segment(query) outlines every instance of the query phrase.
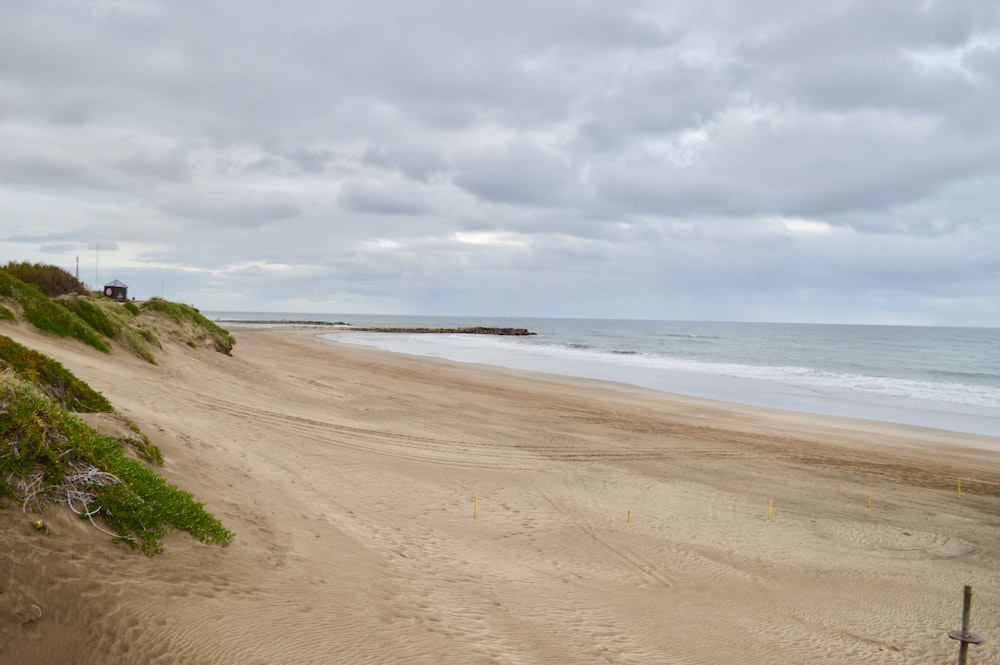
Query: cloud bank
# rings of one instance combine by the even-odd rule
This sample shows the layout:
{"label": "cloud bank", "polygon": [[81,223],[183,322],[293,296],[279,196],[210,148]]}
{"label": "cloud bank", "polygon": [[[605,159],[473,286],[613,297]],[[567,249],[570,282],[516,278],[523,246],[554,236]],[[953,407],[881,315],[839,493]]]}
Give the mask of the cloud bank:
{"label": "cloud bank", "polygon": [[0,259],[43,261],[74,269],[92,286],[120,278],[137,298],[161,294],[208,310],[401,313],[894,323],[1000,326],[1000,119],[1000,8],[994,1],[841,3],[819,5],[787,1],[682,3],[393,1],[198,2],[40,0],[0,5]]}

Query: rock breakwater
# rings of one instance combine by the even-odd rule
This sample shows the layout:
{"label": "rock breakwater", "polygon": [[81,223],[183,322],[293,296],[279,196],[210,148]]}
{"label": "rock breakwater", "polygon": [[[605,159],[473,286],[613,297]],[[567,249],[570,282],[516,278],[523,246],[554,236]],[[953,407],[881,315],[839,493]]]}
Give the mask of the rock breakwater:
{"label": "rock breakwater", "polygon": [[412,328],[374,327],[352,327],[344,329],[365,332],[392,333],[440,333],[463,334],[498,335],[515,336],[526,336],[537,334],[524,328],[492,327],[433,328],[416,327]]}
{"label": "rock breakwater", "polygon": [[227,319],[218,321],[222,324],[234,324],[256,326],[301,326],[334,327],[346,331],[386,333],[424,333],[469,334],[511,336],[528,336],[537,334],[525,328],[476,326],[472,327],[382,327],[356,326],[340,321],[333,322],[325,321],[284,319],[276,320]]}

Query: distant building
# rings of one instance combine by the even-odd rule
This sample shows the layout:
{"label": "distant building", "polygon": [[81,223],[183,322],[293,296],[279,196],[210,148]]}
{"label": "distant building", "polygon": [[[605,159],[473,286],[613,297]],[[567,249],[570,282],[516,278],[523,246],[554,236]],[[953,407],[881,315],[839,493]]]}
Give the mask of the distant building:
{"label": "distant building", "polygon": [[113,280],[105,285],[104,290],[104,295],[119,301],[123,301],[128,300],[127,285],[118,280]]}

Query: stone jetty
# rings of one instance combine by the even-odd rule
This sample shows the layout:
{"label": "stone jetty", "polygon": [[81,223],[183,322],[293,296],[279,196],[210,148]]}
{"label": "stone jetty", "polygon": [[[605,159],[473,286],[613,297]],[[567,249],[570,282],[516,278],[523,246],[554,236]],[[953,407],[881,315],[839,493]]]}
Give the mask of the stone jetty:
{"label": "stone jetty", "polygon": [[537,334],[524,328],[492,327],[471,327],[449,328],[427,328],[417,327],[413,328],[373,327],[351,327],[344,329],[365,332],[392,333],[441,333],[495,335],[516,336],[526,336]]}
{"label": "stone jetty", "polygon": [[246,320],[228,319],[216,321],[221,324],[265,325],[284,326],[303,326],[334,327],[346,331],[386,333],[428,333],[469,334],[511,336],[528,336],[537,334],[525,328],[476,326],[476,327],[435,328],[427,327],[364,327],[356,326],[340,321],[335,322],[285,319],[279,320]]}

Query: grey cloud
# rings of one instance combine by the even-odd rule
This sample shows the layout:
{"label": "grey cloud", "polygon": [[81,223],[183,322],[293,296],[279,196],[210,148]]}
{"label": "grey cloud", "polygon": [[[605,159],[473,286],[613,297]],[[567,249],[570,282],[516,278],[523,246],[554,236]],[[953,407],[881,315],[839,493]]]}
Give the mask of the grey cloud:
{"label": "grey cloud", "polygon": [[720,215],[749,215],[771,213],[794,215],[825,215],[864,209],[884,211],[925,196],[984,169],[997,168],[996,143],[949,132],[919,118],[911,120],[896,115],[860,113],[849,116],[818,118],[800,115],[779,120],[733,121],[716,125],[711,143],[688,166],[661,159],[638,159],[598,165],[593,170],[594,185],[607,196],[631,209],[665,215],[704,213]]}
{"label": "grey cloud", "polygon": [[50,107],[48,111],[48,121],[55,125],[86,125],[91,117],[91,112],[88,104],[83,101],[67,100],[67,101],[55,104]]}
{"label": "grey cloud", "polygon": [[[253,0],[241,4],[153,1],[90,3],[0,3],[0,225],[26,242],[0,241],[65,262],[72,243],[114,237],[119,245],[101,261],[145,261],[162,267],[133,273],[152,288],[162,271],[203,308],[219,300],[275,303],[292,289],[303,303],[327,303],[327,293],[400,311],[522,306],[536,313],[646,315],[653,309],[720,318],[748,313],[750,302],[790,302],[786,320],[825,298],[833,320],[853,302],[879,303],[890,290],[924,319],[954,316],[955,303],[980,303],[982,320],[1000,321],[986,303],[995,290],[996,196],[1000,160],[999,7],[987,0],[813,4],[781,0],[716,0],[710,3],[607,2],[493,3],[336,0],[288,6]],[[833,231],[812,237],[781,227],[786,217],[803,217]],[[848,280],[841,256],[862,257]],[[889,243],[892,256],[881,256],[875,245]]]}
{"label": "grey cloud", "polygon": [[741,42],[736,53],[741,71],[749,74],[748,93],[774,98],[800,100],[818,109],[895,108],[934,111],[953,104],[955,99],[973,93],[968,83],[952,70],[921,65],[917,59],[969,44],[983,33],[986,25],[998,22],[996,4],[985,2],[946,3],[932,2],[916,7],[911,2],[899,1],[865,5],[860,3],[832,4],[809,8],[798,6],[768,30],[751,34]]}
{"label": "grey cloud", "polygon": [[979,83],[992,83],[992,87],[996,87],[997,81],[1000,77],[1000,47],[977,46],[965,54],[962,59],[964,66],[974,73],[987,79]]}
{"label": "grey cloud", "polygon": [[66,254],[80,251],[80,246],[75,243],[58,243],[60,244],[40,245],[39,247],[39,251],[44,254]]}
{"label": "grey cloud", "polygon": [[0,179],[7,182],[36,187],[100,187],[104,181],[94,170],[91,165],[78,158],[70,157],[64,158],[53,155],[36,154],[20,157],[10,156],[0,156]]}
{"label": "grey cloud", "polygon": [[132,177],[138,176],[151,178],[155,180],[170,182],[181,182],[191,179],[191,166],[186,149],[180,146],[175,146],[166,151],[155,151],[145,148],[139,149],[120,161],[116,166],[119,170]]}
{"label": "grey cloud", "polygon": [[292,161],[304,171],[313,172],[321,172],[331,161],[334,158],[330,151],[322,149],[299,148],[291,152],[289,156]]}
{"label": "grey cloud", "polygon": [[564,200],[575,179],[575,169],[566,157],[551,149],[545,148],[528,141],[518,141],[469,153],[462,157],[453,183],[470,193],[489,201],[518,204],[549,206],[558,204]]}
{"label": "grey cloud", "polygon": [[[27,234],[16,234],[8,236],[0,236],[0,242],[15,244],[38,246],[40,248],[44,247],[46,252],[73,251],[82,251],[86,249],[93,251],[95,247],[95,241],[92,234],[85,231],[74,231],[67,233],[49,233],[33,235]],[[112,240],[104,243],[105,248],[118,249],[119,245]]]}
{"label": "grey cloud", "polygon": [[262,196],[236,192],[205,195],[185,193],[181,196],[161,203],[158,207],[162,213],[187,219],[213,222],[228,227],[254,228],[276,221],[296,217],[302,214],[302,210],[298,205],[283,197]]}
{"label": "grey cloud", "polygon": [[617,77],[612,87],[590,93],[590,116],[582,126],[584,135],[598,138],[598,144],[607,143],[607,137],[615,137],[617,143],[611,143],[610,147],[619,147],[629,139],[668,134],[703,125],[714,119],[719,111],[738,101],[735,88],[732,84],[732,72],[720,70],[707,64],[694,65],[679,60],[678,55],[668,51],[650,59],[657,65],[646,64],[636,72]]}
{"label": "grey cloud", "polygon": [[427,206],[419,189],[402,182],[391,182],[353,180],[343,183],[338,199],[346,207],[357,212],[390,215],[409,215],[418,214],[426,210]]}
{"label": "grey cloud", "polygon": [[967,2],[930,1],[917,6],[906,0],[889,0],[875,5],[852,2],[809,7],[793,2],[772,3],[763,12],[765,20],[750,20],[751,29],[744,41],[744,54],[757,53],[779,66],[783,57],[792,52],[803,58],[826,57],[863,52],[872,54],[889,53],[901,48],[918,49],[949,47],[963,44],[970,36],[988,32],[984,28],[997,19],[997,7],[988,0],[974,0]]}
{"label": "grey cloud", "polygon": [[446,171],[448,163],[438,150],[428,145],[418,145],[403,143],[381,147],[369,146],[361,156],[361,161],[367,164],[398,171],[412,179],[425,181],[434,175]]}

